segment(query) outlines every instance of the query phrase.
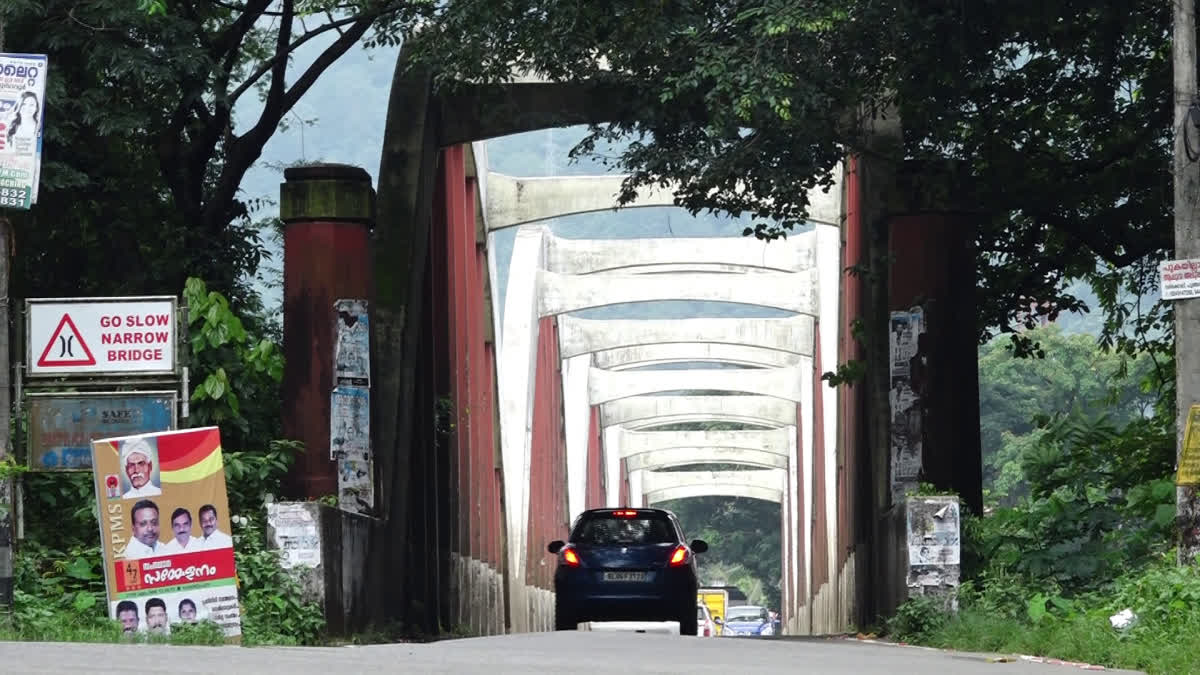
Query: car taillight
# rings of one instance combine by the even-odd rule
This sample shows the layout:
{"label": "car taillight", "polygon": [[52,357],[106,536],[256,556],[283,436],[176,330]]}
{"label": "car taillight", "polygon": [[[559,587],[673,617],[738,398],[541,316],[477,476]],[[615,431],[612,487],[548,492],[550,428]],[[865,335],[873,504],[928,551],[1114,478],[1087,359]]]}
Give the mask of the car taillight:
{"label": "car taillight", "polygon": [[632,510],[619,510],[611,512],[614,517],[624,517],[628,518],[637,516],[638,511]]}
{"label": "car taillight", "polygon": [[562,548],[562,561],[568,566],[573,567],[577,567],[581,564],[575,551],[569,547]]}
{"label": "car taillight", "polygon": [[688,549],[683,545],[678,545],[674,550],[669,560],[669,566],[681,566],[687,563],[688,559]]}

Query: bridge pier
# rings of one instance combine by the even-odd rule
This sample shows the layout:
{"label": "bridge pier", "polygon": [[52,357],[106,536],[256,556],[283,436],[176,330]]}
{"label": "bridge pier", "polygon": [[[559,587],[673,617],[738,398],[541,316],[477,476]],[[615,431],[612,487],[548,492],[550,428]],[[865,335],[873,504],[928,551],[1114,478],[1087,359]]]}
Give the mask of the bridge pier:
{"label": "bridge pier", "polygon": [[284,224],[284,352],[286,359],[282,384],[284,437],[303,441],[306,451],[299,455],[288,477],[288,492],[298,498],[315,499],[338,494],[337,463],[330,459],[330,398],[334,383],[334,301],[344,298],[369,298],[372,283],[368,237],[374,218],[374,192],[369,174],[361,168],[336,163],[287,168],[280,190],[280,217]]}

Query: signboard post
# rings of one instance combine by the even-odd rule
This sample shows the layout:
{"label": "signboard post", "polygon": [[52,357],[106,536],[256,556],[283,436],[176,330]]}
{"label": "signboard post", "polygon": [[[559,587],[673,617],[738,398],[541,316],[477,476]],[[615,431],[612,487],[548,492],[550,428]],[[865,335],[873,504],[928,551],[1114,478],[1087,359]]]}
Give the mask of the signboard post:
{"label": "signboard post", "polygon": [[45,393],[29,393],[27,408],[29,416],[27,453],[29,466],[36,471],[91,471],[92,440],[106,437],[171,430],[175,428],[178,393],[174,391],[149,392]]}
{"label": "signboard post", "polygon": [[241,630],[235,563],[219,430],[216,426],[103,439],[92,442],[92,455],[109,613],[127,632],[170,633],[171,625],[209,619],[221,627],[228,641],[238,641]]}
{"label": "signboard post", "polygon": [[46,55],[0,53],[0,207],[28,210],[37,200],[45,110],[45,89],[48,61]]}
{"label": "signboard post", "polygon": [[29,377],[125,375],[174,375],[176,371],[176,299],[171,296],[122,298],[48,299],[27,299],[26,363]]}

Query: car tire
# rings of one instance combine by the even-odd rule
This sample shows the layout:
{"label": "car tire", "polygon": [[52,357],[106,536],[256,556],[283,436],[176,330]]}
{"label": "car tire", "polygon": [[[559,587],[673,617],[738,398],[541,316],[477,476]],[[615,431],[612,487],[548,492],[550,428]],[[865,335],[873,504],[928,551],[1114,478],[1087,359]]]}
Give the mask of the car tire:
{"label": "car tire", "polygon": [[573,630],[577,630],[579,621],[576,615],[566,603],[556,598],[555,607],[555,631]]}
{"label": "car tire", "polygon": [[691,636],[696,636],[698,633],[698,625],[695,605],[691,604],[686,611],[682,611],[679,616],[680,635]]}

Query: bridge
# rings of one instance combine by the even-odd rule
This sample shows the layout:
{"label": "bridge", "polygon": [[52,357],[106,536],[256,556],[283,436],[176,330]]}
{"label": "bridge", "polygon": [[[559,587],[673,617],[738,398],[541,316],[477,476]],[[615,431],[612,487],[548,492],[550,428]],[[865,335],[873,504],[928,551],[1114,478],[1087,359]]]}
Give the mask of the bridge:
{"label": "bridge", "polygon": [[[953,213],[885,213],[871,200],[861,158],[848,157],[832,176],[834,189],[812,191],[808,224],[771,243],[748,237],[573,239],[557,236],[547,224],[555,218],[615,208],[622,176],[553,177],[508,176],[488,169],[485,138],[562,123],[539,112],[539,82],[514,85],[516,113],[455,116],[421,73],[398,67],[376,194],[363,170],[332,164],[288,169],[280,200],[285,230],[285,434],[307,443],[291,477],[291,491],[307,499],[339,494],[339,509],[322,513],[326,613],[335,631],[375,621],[400,621],[432,631],[464,627],[479,635],[552,629],[554,556],[545,551],[583,509],[714,495],[765,500],[779,505],[784,633],[801,635],[844,632],[893,607],[908,591],[903,492],[921,479],[955,491],[974,507],[980,479],[973,323],[954,315],[967,307],[953,269],[970,230]],[[346,458],[329,455],[330,393],[336,385],[331,359],[338,333],[330,309],[341,299],[366,299],[371,310],[370,451],[354,468],[360,488],[347,498]],[[772,310],[769,318],[602,319],[587,310],[666,300],[732,303]],[[909,251],[912,259],[893,267],[883,303],[870,304],[868,275],[847,273],[865,261],[877,221],[892,229],[891,250]],[[867,352],[859,339],[864,318],[884,332],[878,308],[908,310],[915,305],[926,320],[881,354]],[[884,364],[883,389],[864,380],[833,385],[821,376],[840,364],[861,359]],[[642,192],[630,208],[674,205],[666,187]],[[908,418],[927,419],[931,412],[955,417],[911,431]],[[674,430],[681,423],[722,423],[722,430]],[[929,251],[921,242],[933,235],[945,241],[948,251]],[[497,242],[512,233],[511,253]],[[974,447],[969,417],[975,396]]]}

